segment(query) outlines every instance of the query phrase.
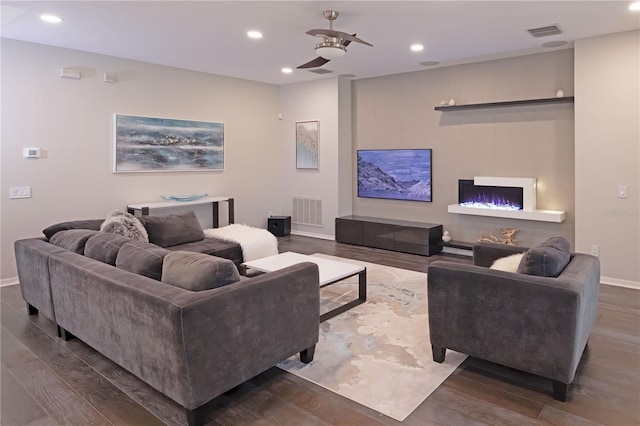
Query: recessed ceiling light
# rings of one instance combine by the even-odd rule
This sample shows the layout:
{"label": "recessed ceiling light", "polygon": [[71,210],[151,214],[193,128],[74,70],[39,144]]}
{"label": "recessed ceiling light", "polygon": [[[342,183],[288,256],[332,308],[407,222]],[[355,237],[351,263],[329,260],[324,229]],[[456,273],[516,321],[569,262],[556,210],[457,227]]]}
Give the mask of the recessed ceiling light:
{"label": "recessed ceiling light", "polygon": [[629,10],[634,11],[640,11],[640,2],[635,2],[631,4],[630,3]]}
{"label": "recessed ceiling light", "polygon": [[247,32],[247,36],[253,39],[259,39],[263,37],[263,35],[260,31],[252,30]]}
{"label": "recessed ceiling light", "polygon": [[563,46],[567,44],[569,42],[561,40],[557,40],[555,41],[551,41],[543,43],[542,46],[545,47],[550,48]]}
{"label": "recessed ceiling light", "polygon": [[426,66],[434,66],[439,64],[439,62],[437,61],[422,61],[424,62],[420,62],[419,65]]}
{"label": "recessed ceiling light", "polygon": [[412,51],[417,52],[422,51],[424,48],[425,47],[421,44],[412,44],[410,48]]}
{"label": "recessed ceiling light", "polygon": [[281,71],[286,74],[289,74],[293,72],[292,68],[286,67],[284,69],[283,67]]}
{"label": "recessed ceiling light", "polygon": [[44,14],[40,16],[40,17],[42,21],[50,23],[59,23],[63,21],[63,19],[55,15],[49,14]]}

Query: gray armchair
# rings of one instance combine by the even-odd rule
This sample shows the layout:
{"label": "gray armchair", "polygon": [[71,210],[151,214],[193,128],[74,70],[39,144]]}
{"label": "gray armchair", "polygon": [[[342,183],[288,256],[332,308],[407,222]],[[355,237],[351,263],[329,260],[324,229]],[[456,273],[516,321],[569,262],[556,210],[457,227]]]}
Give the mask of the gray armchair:
{"label": "gray armchair", "polygon": [[[573,381],[576,370],[595,321],[599,294],[600,266],[598,258],[585,254],[569,253],[566,242],[568,264],[560,270],[558,277],[532,275],[488,269],[496,259],[527,250],[523,248],[487,243],[474,245],[473,264],[464,264],[437,260],[428,268],[428,300],[430,335],[434,361],[443,363],[447,348],[492,362],[552,379],[554,399],[566,401],[568,385]],[[519,267],[520,273],[526,259],[530,263],[537,258],[525,256]],[[550,260],[548,255],[541,260]]]}

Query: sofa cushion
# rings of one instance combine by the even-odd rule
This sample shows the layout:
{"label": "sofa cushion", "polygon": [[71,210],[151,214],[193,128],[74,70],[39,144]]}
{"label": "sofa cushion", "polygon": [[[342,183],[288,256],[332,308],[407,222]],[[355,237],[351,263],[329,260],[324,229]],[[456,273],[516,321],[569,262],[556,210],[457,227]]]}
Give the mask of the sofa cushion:
{"label": "sofa cushion", "polygon": [[566,238],[560,237],[552,237],[537,246],[526,251],[520,264],[517,271],[519,273],[547,277],[557,277],[564,269],[570,261],[570,244]]}
{"label": "sofa cushion", "polygon": [[105,221],[101,224],[100,231],[103,232],[121,235],[138,241],[149,242],[147,231],[141,222],[136,217],[129,213],[121,211],[115,210],[110,212]]}
{"label": "sofa cushion", "polygon": [[193,291],[198,291],[216,288],[239,281],[240,277],[238,270],[232,261],[196,252],[175,251],[167,254],[164,260],[162,270],[162,282]]}
{"label": "sofa cushion", "polygon": [[509,256],[503,257],[495,260],[490,267],[490,269],[505,271],[510,272],[517,272],[520,263],[525,253],[517,253]]}
{"label": "sofa cushion", "polygon": [[95,260],[115,266],[116,264],[116,259],[121,246],[132,241],[132,239],[121,235],[109,233],[99,232],[87,239],[84,251],[84,255]]}
{"label": "sofa cushion", "polygon": [[104,219],[95,219],[93,220],[80,220],[63,222],[52,225],[44,229],[43,233],[48,240],[59,231],[74,229],[85,229],[98,231]]}
{"label": "sofa cushion", "polygon": [[148,233],[149,242],[165,247],[192,242],[204,239],[204,232],[194,212],[192,211],[182,214],[175,214],[151,216],[145,216],[140,218]]}
{"label": "sofa cushion", "polygon": [[98,230],[78,229],[70,229],[68,230],[64,230],[57,232],[51,237],[50,242],[57,246],[79,254],[84,254],[85,244],[89,238],[98,233]]}
{"label": "sofa cushion", "polygon": [[132,241],[122,245],[116,258],[116,267],[157,280],[161,280],[163,259],[170,251],[156,245],[139,241]]}

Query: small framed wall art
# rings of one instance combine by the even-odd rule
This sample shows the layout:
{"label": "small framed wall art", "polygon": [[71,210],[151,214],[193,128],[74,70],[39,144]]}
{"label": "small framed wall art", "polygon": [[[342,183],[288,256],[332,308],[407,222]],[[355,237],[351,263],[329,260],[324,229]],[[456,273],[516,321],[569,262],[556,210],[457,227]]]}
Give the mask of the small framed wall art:
{"label": "small framed wall art", "polygon": [[224,171],[224,123],[139,116],[115,114],[114,119],[114,150],[113,159],[115,172],[205,171]]}
{"label": "small framed wall art", "polygon": [[319,145],[319,121],[304,121],[302,122],[296,122],[296,169],[318,169]]}

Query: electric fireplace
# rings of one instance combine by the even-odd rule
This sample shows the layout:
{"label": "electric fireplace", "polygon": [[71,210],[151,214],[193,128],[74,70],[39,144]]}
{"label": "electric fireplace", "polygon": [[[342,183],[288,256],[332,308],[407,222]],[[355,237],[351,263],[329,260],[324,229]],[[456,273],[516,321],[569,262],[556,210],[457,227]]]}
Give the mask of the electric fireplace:
{"label": "electric fireplace", "polygon": [[449,205],[447,209],[449,213],[529,220],[551,222],[563,222],[566,216],[565,211],[547,210],[537,210],[536,205],[536,193],[537,187],[536,178],[502,177],[490,177],[476,176],[473,180],[469,179],[459,180],[458,203]]}
{"label": "electric fireplace", "polygon": [[480,208],[517,211],[523,209],[524,202],[523,187],[495,186],[475,185],[473,180],[460,179],[458,189],[458,202],[460,206],[475,208]]}

